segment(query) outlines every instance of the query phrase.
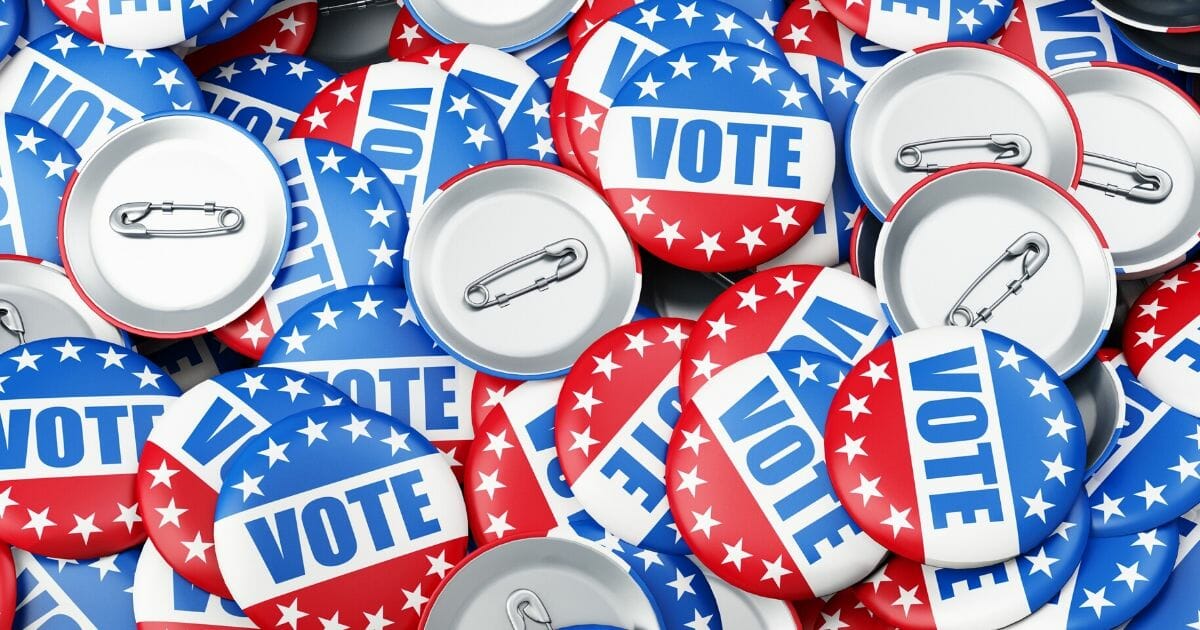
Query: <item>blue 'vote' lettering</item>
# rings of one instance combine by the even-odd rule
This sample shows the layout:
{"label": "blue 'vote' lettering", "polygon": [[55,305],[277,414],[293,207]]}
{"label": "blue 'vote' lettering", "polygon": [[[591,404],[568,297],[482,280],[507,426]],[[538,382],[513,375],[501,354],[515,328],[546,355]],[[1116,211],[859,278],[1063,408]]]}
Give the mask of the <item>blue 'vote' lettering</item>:
{"label": "blue 'vote' lettering", "polygon": [[[66,78],[57,74],[51,75],[51,70],[35,61],[31,66],[14,102],[14,110],[53,129],[73,146],[82,147],[97,130],[103,120],[107,120],[110,124],[100,132],[106,133],[130,121],[129,117],[119,111],[107,108],[98,96],[81,87],[76,87]],[[48,116],[48,112],[57,105],[58,109],[54,116]]]}
{"label": "blue 'vote' lettering", "polygon": [[782,345],[782,349],[787,350],[814,351],[828,354],[828,346],[832,346],[842,356],[851,361],[861,351],[864,338],[874,329],[878,322],[874,318],[822,297],[816,297],[801,319],[821,337],[820,342],[801,335],[794,336]]}
{"label": "blue 'vote' lettering", "polygon": [[[164,411],[163,405],[99,405],[84,407],[82,417],[78,410],[61,406],[54,406],[39,410],[34,416],[32,409],[9,409],[5,430],[0,435],[0,469],[9,470],[24,468],[28,463],[29,440],[31,429],[34,437],[34,449],[39,462],[54,468],[66,468],[80,464],[86,454],[84,436],[85,431],[95,433],[98,439],[100,464],[116,464],[136,460],[155,421]],[[121,440],[121,425],[132,422],[136,452],[123,454]]]}
{"label": "blue 'vote' lettering", "polygon": [[[213,401],[184,443],[182,449],[202,465],[206,465],[223,453],[229,452],[255,430],[254,424],[239,412],[230,418],[233,408],[227,401],[218,398]],[[222,470],[223,474],[229,464],[228,460]]]}
{"label": "blue 'vote' lettering", "polygon": [[[428,88],[408,88],[404,89],[380,90],[374,92],[369,110],[371,116],[404,128],[379,128],[368,131],[363,138],[362,152],[379,167],[387,171],[409,171],[417,168],[423,156],[424,148],[420,135],[427,125],[428,114],[419,108],[431,106],[432,90]],[[412,176],[389,173],[389,178],[404,200],[413,199],[415,182]]]}
{"label": "blue 'vote' lettering", "polygon": [[[1036,14],[1041,30],[1046,33],[1097,33],[1101,32],[1099,16],[1090,0],[1062,0],[1036,8]],[[1046,63],[1052,70],[1064,65],[1089,61],[1103,60],[1106,55],[1103,42],[1097,37],[1085,35],[1055,38],[1046,45],[1045,54]]]}
{"label": "blue 'vote' lettering", "polygon": [[1195,338],[1185,338],[1168,350],[1165,356],[1169,360],[1181,364],[1185,367],[1195,372],[1200,372],[1200,345]]}
{"label": "blue 'vote' lettering", "polygon": [[[210,599],[215,597],[191,583],[177,573],[172,572],[172,585],[174,606],[175,610],[198,613],[207,612]],[[244,617],[243,613],[233,601],[221,598],[217,598],[225,612],[233,616]]]}
{"label": "blue 'vote' lettering", "polygon": [[[632,497],[639,489],[645,493],[641,503],[642,507],[648,511],[655,509],[666,497],[666,488],[662,475],[648,470],[635,455],[621,446],[601,468],[601,473],[611,480],[619,472],[624,474],[626,479],[622,486],[623,490]],[[631,436],[640,448],[665,466],[668,443],[645,422],[641,422],[633,431]],[[657,406],[658,416],[655,420],[672,428],[678,417],[679,397],[678,387],[671,387],[661,396]]]}
{"label": "blue 'vote' lettering", "polygon": [[[61,606],[49,590],[43,590],[35,596],[22,602],[18,601],[16,620],[13,630],[19,630],[30,627],[38,622],[38,630],[80,630],[80,626],[74,619],[63,613],[53,613]],[[22,569],[17,576],[17,587],[19,593],[32,593],[38,588],[39,584],[37,577],[27,569]],[[42,622],[42,618],[51,613],[55,614]]]}
{"label": "blue 'vote' lettering", "polygon": [[[753,185],[765,182],[767,186],[782,188],[800,188],[802,177],[789,173],[789,167],[798,162],[801,152],[793,146],[802,139],[803,129],[798,127],[732,122],[723,126],[713,120],[698,119],[680,123],[678,119],[635,116],[631,119],[636,173],[639,178],[666,179],[671,165],[675,164],[679,176],[692,183],[706,183],[714,181],[720,175],[726,142],[734,142],[732,183],[740,185]],[[769,143],[769,151],[761,152],[756,149],[763,138]],[[757,160],[760,155],[766,158],[765,173],[763,164]]]}
{"label": "blue 'vote' lettering", "polygon": [[915,16],[924,13],[927,18],[933,20],[940,20],[940,0],[882,0],[879,10],[891,13],[899,11]]}
{"label": "blue 'vote' lettering", "polygon": [[316,277],[318,284],[314,284],[314,290],[279,301],[277,306],[281,320],[285,320],[310,301],[312,294],[321,288],[331,286],[334,282],[325,245],[315,242],[321,234],[321,225],[307,202],[311,197],[298,159],[292,159],[280,165],[288,184],[293,216],[288,249],[289,253],[307,249],[307,255],[297,260],[286,260],[278,275],[275,283],[276,295],[287,294],[279,289]]}
{"label": "blue 'vote' lettering", "polygon": [[1007,583],[1009,579],[1008,571],[1005,563],[1001,563],[983,567],[964,569],[956,569],[938,568],[934,570],[939,597],[944,601],[951,599],[955,596],[954,589],[957,584],[965,584],[968,590],[976,590],[983,586],[982,578],[990,575],[992,585],[997,585]]}
{"label": "blue 'vote' lettering", "polygon": [[446,415],[446,409],[456,401],[454,385],[456,371],[453,366],[428,366],[426,367],[388,368],[379,370],[377,376],[364,369],[348,369],[340,372],[330,379],[327,372],[312,372],[312,375],[332,383],[337,388],[349,394],[356,404],[363,407],[377,409],[377,390],[384,382],[390,386],[390,415],[410,424],[412,416],[411,409],[410,383],[419,382],[424,392],[425,428],[434,430],[447,429],[457,429],[460,425],[460,418],[456,415]]}
{"label": "blue 'vote' lettering", "polygon": [[277,129],[275,137],[283,137],[288,133],[295,122],[294,118],[283,116],[277,118],[264,109],[254,105],[243,103],[235,98],[231,98],[229,93],[219,94],[203,90],[208,93],[213,94],[214,100],[220,98],[211,114],[230,120],[239,126],[244,128],[259,140],[265,143],[272,134],[272,129]]}

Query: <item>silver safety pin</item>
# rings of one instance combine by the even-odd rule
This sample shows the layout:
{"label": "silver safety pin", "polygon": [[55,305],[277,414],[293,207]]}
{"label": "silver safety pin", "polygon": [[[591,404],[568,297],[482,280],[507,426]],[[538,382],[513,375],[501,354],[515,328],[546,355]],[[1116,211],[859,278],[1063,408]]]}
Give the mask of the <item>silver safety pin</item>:
{"label": "silver safety pin", "polygon": [[[1107,155],[1085,151],[1085,163],[1091,158],[1092,164],[1109,163],[1100,167],[1125,172],[1138,183],[1134,186],[1122,188],[1115,184],[1082,179],[1079,184],[1103,191],[1107,196],[1123,196],[1132,200],[1151,202],[1160,202],[1172,192],[1173,182],[1169,174],[1160,168]],[[1123,168],[1114,168],[1110,165],[1116,165]]]}
{"label": "silver safety pin", "polygon": [[[567,238],[550,244],[539,250],[512,260],[491,271],[468,284],[464,292],[464,301],[473,308],[481,309],[496,305],[503,307],[511,300],[535,290],[545,291],[552,282],[560,282],[577,273],[583,268],[587,260],[587,249],[579,239]],[[500,293],[493,297],[487,285],[500,278],[544,258],[555,258],[559,259],[555,272],[551,276],[535,278],[531,283],[519,289],[506,293]]]}
{"label": "silver safety pin", "polygon": [[[110,226],[117,233],[130,237],[187,237],[220,235],[239,231],[243,227],[244,217],[241,211],[232,206],[218,206],[211,202],[200,204],[177,204],[168,201],[160,203],[142,202],[134,202],[122,204],[113,209],[110,215]],[[148,227],[143,221],[153,213],[160,213],[170,216],[177,212],[202,212],[214,218],[213,227],[171,229],[167,228]]]}
{"label": "silver safety pin", "polygon": [[22,344],[26,343],[25,330],[21,316],[17,308],[8,300],[0,299],[0,327],[17,336],[19,343]]}
{"label": "silver safety pin", "polygon": [[[970,327],[989,320],[997,307],[1009,297],[1019,292],[1025,283],[1031,279],[1043,266],[1049,257],[1049,243],[1042,234],[1035,232],[1028,232],[1019,237],[970,284],[946,316],[945,323],[951,326],[965,326]],[[1005,292],[990,305],[976,312],[963,304],[983,280],[987,277],[1003,262],[1021,256],[1022,273],[1018,278],[1008,283]]]}
{"label": "silver safety pin", "polygon": [[1023,135],[1012,133],[1000,133],[987,135],[936,138],[908,143],[901,146],[897,152],[896,160],[901,168],[912,171],[927,172],[936,172],[949,166],[926,162],[923,149],[948,148],[942,145],[981,144],[999,152],[994,159],[994,163],[1021,166],[1028,162],[1031,155],[1031,143]]}
{"label": "silver safety pin", "polygon": [[518,589],[510,594],[506,602],[507,614],[513,630],[533,630],[529,623],[539,624],[546,630],[553,630],[550,616],[545,606],[535,593],[527,589]]}
{"label": "silver safety pin", "polygon": [[357,10],[378,6],[392,5],[396,4],[396,0],[332,0],[324,2],[318,2],[318,9],[319,15],[327,15],[333,13]]}

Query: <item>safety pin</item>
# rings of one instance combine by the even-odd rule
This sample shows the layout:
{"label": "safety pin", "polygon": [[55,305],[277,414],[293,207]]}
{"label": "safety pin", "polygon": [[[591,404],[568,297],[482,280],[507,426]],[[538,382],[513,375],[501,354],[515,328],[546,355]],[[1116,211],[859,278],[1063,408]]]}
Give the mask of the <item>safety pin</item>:
{"label": "safety pin", "polygon": [[335,0],[327,2],[318,2],[318,9],[319,15],[327,15],[333,13],[363,9],[376,6],[395,5],[397,0]]}
{"label": "safety pin", "polygon": [[0,299],[0,326],[12,334],[16,335],[20,344],[26,343],[25,330],[22,319],[18,310],[9,300]]}
{"label": "safety pin", "polygon": [[1081,179],[1080,184],[1103,191],[1107,196],[1122,196],[1136,201],[1160,202],[1172,192],[1173,182],[1169,174],[1160,168],[1107,155],[1084,151],[1085,158],[1093,158],[1093,165],[1097,162],[1106,162],[1124,167],[1124,169],[1114,169],[1110,166],[1106,168],[1123,171],[1140,184],[1127,188],[1122,188],[1114,184]]}
{"label": "safety pin", "polygon": [[[1049,257],[1049,243],[1042,234],[1035,232],[1028,232],[1019,237],[971,283],[946,316],[945,323],[951,326],[965,326],[970,327],[989,320],[997,307],[1009,297],[1019,292],[1025,283],[1031,279],[1043,266]],[[990,305],[976,312],[963,304],[983,280],[1005,261],[1022,256],[1022,273],[1018,278],[1009,283],[1004,293]]]}
{"label": "safety pin", "polygon": [[[587,249],[579,239],[567,238],[550,244],[539,250],[517,258],[489,272],[467,285],[464,294],[464,299],[468,305],[476,309],[481,309],[496,305],[503,307],[511,300],[535,290],[545,291],[552,282],[560,282],[580,271],[587,261]],[[501,293],[493,297],[487,287],[489,283],[543,258],[560,258],[554,275],[534,279],[529,285],[508,293]]]}
{"label": "safety pin", "polygon": [[924,163],[924,153],[921,147],[932,147],[938,145],[972,143],[978,143],[998,151],[998,155],[994,159],[994,163],[1023,166],[1031,156],[1031,143],[1023,135],[1012,133],[1002,133],[989,135],[973,136],[947,137],[931,139],[904,144],[898,150],[896,158],[898,165],[906,170],[925,172],[936,172],[948,166],[931,163]]}
{"label": "safety pin", "polygon": [[533,592],[527,589],[518,589],[510,594],[506,602],[507,613],[513,630],[532,630],[529,621],[544,626],[546,630],[553,630],[549,613],[539,597]]}
{"label": "safety pin", "polygon": [[[241,229],[244,223],[244,217],[241,211],[234,207],[226,206],[218,206],[211,202],[200,204],[177,204],[167,201],[162,203],[142,202],[125,203],[114,208],[110,215],[110,226],[116,232],[129,237],[150,237],[154,236],[175,237],[211,236],[236,232]],[[201,212],[216,218],[214,227],[173,229],[153,228],[147,227],[142,221],[155,211],[171,216],[175,211]],[[233,221],[229,222],[231,216]]]}

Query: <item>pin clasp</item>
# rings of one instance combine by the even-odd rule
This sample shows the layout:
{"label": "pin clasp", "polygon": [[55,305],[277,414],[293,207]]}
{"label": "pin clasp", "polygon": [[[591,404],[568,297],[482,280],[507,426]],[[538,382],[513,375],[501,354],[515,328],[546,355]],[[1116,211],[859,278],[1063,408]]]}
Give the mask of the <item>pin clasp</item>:
{"label": "pin clasp", "polygon": [[1123,188],[1115,184],[1086,179],[1081,179],[1080,184],[1099,190],[1110,196],[1123,196],[1132,200],[1156,203],[1165,199],[1173,190],[1173,181],[1169,174],[1162,169],[1142,163],[1130,161],[1108,155],[1084,151],[1085,164],[1124,173],[1130,176],[1137,183],[1133,186]]}
{"label": "pin clasp", "polygon": [[[1042,234],[1035,232],[1028,232],[1019,237],[970,284],[946,316],[945,321],[946,325],[972,327],[990,319],[999,305],[1022,289],[1025,283],[1035,276],[1048,260],[1049,254],[1049,243]],[[976,311],[963,304],[983,281],[1004,262],[1016,258],[1021,258],[1021,275],[1009,283],[1003,294],[988,306]]]}
{"label": "pin clasp", "polygon": [[14,304],[7,300],[0,299],[0,326],[10,333],[16,336],[20,344],[26,343],[25,332],[25,328],[19,311]]}
{"label": "pin clasp", "polygon": [[903,144],[897,151],[896,161],[902,169],[921,172],[937,172],[949,166],[926,161],[926,152],[941,149],[951,148],[951,145],[977,145],[986,147],[998,152],[992,162],[1016,166],[1022,166],[1028,162],[1032,151],[1031,142],[1022,135],[1014,133],[1000,133],[987,135],[950,137],[935,138]]}
{"label": "pin clasp", "polygon": [[[514,259],[480,277],[468,285],[464,291],[464,300],[471,308],[482,309],[492,306],[505,307],[511,300],[536,290],[545,291],[553,282],[560,282],[579,272],[585,265],[588,257],[586,246],[579,239],[567,238],[550,244],[539,250]],[[508,292],[501,292],[494,296],[487,286],[500,278],[510,275],[522,268],[546,258],[558,259],[557,266],[553,275],[534,278],[528,285]]]}
{"label": "pin clasp", "polygon": [[513,630],[533,630],[534,626],[528,625],[531,623],[538,624],[546,630],[553,630],[550,616],[545,606],[535,593],[527,589],[518,589],[510,594],[506,603],[508,617]]}
{"label": "pin clasp", "polygon": [[[110,225],[113,231],[128,237],[140,238],[159,237],[199,237],[221,235],[239,231],[244,226],[244,215],[239,209],[229,206],[219,206],[212,202],[201,204],[175,204],[169,201],[159,203],[149,202],[132,202],[119,205],[110,213]],[[176,212],[203,212],[206,217],[212,217],[213,225],[209,227],[192,227],[184,228],[154,227],[147,225],[145,221],[153,214],[161,214],[165,217],[174,217]]]}

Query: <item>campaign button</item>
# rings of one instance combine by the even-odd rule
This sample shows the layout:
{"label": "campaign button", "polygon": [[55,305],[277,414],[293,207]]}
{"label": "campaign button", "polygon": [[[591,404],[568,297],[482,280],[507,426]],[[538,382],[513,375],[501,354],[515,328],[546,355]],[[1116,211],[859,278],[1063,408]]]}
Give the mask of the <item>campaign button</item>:
{"label": "campaign button", "polygon": [[825,59],[842,66],[863,80],[870,80],[892,59],[902,53],[875,43],[859,35],[840,22],[817,0],[807,0],[803,2],[793,2],[784,13],[774,35],[776,40],[787,54],[810,55]]}
{"label": "campaign button", "polygon": [[212,69],[198,79],[210,113],[229,120],[244,128],[261,141],[268,144],[287,137],[300,114],[315,96],[338,77],[338,73],[314,60],[287,54],[262,54],[233,59]]}
{"label": "campaign button", "polygon": [[360,623],[364,615],[392,622],[397,629],[414,629],[423,607],[440,581],[465,552],[467,529],[461,493],[445,458],[415,430],[379,412],[352,406],[322,407],[291,416],[251,438],[229,462],[224,478],[236,481],[222,487],[216,507],[215,552],[233,598],[259,627],[274,627],[282,623],[314,628],[319,620]]}
{"label": "campaign button", "polygon": [[1054,598],[1069,580],[1083,557],[1089,540],[1089,518],[1086,498],[1080,495],[1075,501],[1067,517],[1036,549],[1002,563],[973,568],[941,568],[925,565],[896,555],[854,589],[855,594],[882,624],[917,630],[972,630],[976,628],[1002,628],[1026,617]]}
{"label": "campaign button", "polygon": [[1113,537],[1091,537],[1083,552],[1082,562],[1057,596],[1031,616],[1012,626],[1013,630],[1105,630],[1118,627],[1149,605],[1170,577],[1176,560],[1180,536],[1175,522],[1159,528]]}
{"label": "campaign button", "polygon": [[314,98],[292,130],[292,136],[330,140],[356,149],[380,167],[397,189],[410,218],[414,223],[441,185],[468,168],[506,156],[502,133],[486,102],[464,81],[446,72],[422,63],[391,61],[375,64],[350,72],[323,90]]}
{"label": "campaign button", "polygon": [[1141,30],[1169,34],[1200,32],[1200,19],[1196,13],[1200,6],[1193,0],[1187,0],[1179,2],[1135,2],[1128,0],[1103,0],[1095,2],[1096,7],[1112,18],[1122,23]]}
{"label": "campaign button", "polygon": [[741,280],[724,291],[700,315],[684,351],[679,398],[685,405],[702,385],[729,365],[754,354],[778,350],[802,350],[822,353],[852,365],[891,336],[875,290],[868,284],[842,271],[810,265],[780,267],[757,273]]}
{"label": "campaign button", "polygon": [[218,20],[234,0],[208,0],[201,2],[187,2],[183,0],[165,0],[126,2],[105,2],[98,0],[46,0],[46,4],[72,29],[95,42],[129,49],[146,50],[173,46],[201,33]]}
{"label": "campaign button", "polygon": [[782,53],[768,31],[762,28],[748,15],[724,3],[713,0],[697,0],[696,4],[686,4],[671,0],[650,0],[622,11],[598,27],[576,46],[563,66],[569,76],[563,106],[569,121],[567,128],[570,143],[585,174],[594,181],[598,181],[598,151],[607,113],[623,85],[649,62],[676,48],[704,42],[748,45],[782,59]]}
{"label": "campaign button", "polygon": [[813,627],[820,630],[888,630],[893,627],[877,617],[870,609],[863,604],[855,593],[855,589],[851,588],[839,592],[826,602],[819,610],[819,615]]}
{"label": "campaign button", "polygon": [[125,348],[100,341],[76,337],[48,339],[27,343],[0,356],[0,411],[5,419],[6,438],[0,452],[0,505],[6,506],[0,514],[0,537],[27,551],[59,558],[87,558],[123,550],[139,543],[145,536],[134,488],[139,456],[147,436],[180,391],[156,365]]}
{"label": "campaign button", "polygon": [[23,343],[57,337],[83,337],[95,339],[126,347],[130,345],[129,336],[93,312],[74,290],[62,268],[55,264],[28,257],[0,254],[0,306],[6,311],[0,318],[0,352],[6,352]]}
{"label": "campaign button", "polygon": [[751,626],[726,625],[723,611],[719,612],[716,597],[707,577],[700,567],[685,555],[672,555],[638,547],[619,540],[611,549],[614,553],[628,564],[645,585],[663,618],[662,629],[667,630],[690,630],[694,628],[707,628],[711,630],[746,628]]}
{"label": "campaign button", "polygon": [[406,0],[406,5],[415,20],[438,40],[447,43],[475,43],[508,52],[520,50],[535,44],[548,37],[569,21],[582,4],[584,0],[526,0],[520,3],[508,3],[481,11],[472,3],[459,0]]}
{"label": "campaign button", "polygon": [[259,358],[284,322],[310,302],[333,291],[356,285],[403,285],[402,268],[393,258],[403,249],[408,223],[399,196],[379,168],[359,152],[336,143],[314,139],[288,139],[268,144],[268,148],[280,168],[288,185],[292,216],[291,234],[282,264],[272,286],[250,310],[216,332],[217,337],[247,357]]}
{"label": "campaign button", "polygon": [[667,452],[667,478],[670,503],[684,538],[702,564],[731,584],[755,594],[783,599],[802,599],[832,594],[864,578],[884,557],[887,551],[860,529],[837,498],[827,473],[824,448],[825,421],[838,384],[850,369],[848,365],[828,355],[810,351],[779,351],[753,355],[726,368],[695,393],[678,421]]}
{"label": "campaign button", "polygon": [[420,25],[406,6],[401,6],[394,20],[388,42],[388,55],[394,59],[401,59],[418,54],[429,48],[441,43]]}
{"label": "campaign button", "polygon": [[1122,356],[1118,355],[1108,361],[1119,376],[1125,403],[1124,424],[1111,455],[1088,479],[1085,484],[1092,508],[1093,529],[1102,536],[1124,535],[1161,526],[1175,520],[1200,502],[1200,473],[1195,469],[1200,463],[1200,419],[1165,403],[1136,379]]}
{"label": "campaign button", "polygon": [[[58,133],[86,159],[118,128],[153,113],[183,110],[200,110],[203,106],[203,98],[195,80],[177,56],[166,50],[128,50],[95,43],[68,29],[58,29],[40,37],[9,59],[0,73],[0,107],[43,124]],[[54,167],[66,169],[60,158]]]}
{"label": "campaign button", "polygon": [[213,518],[228,462],[242,444],[274,422],[303,411],[348,402],[344,394],[323,381],[303,374],[276,368],[251,368],[223,374],[190,390],[171,405],[149,435],[141,455],[136,481],[139,506],[148,517],[143,526],[167,563],[185,579],[209,592],[228,598],[230,594],[213,553]]}
{"label": "campaign button", "polygon": [[120,553],[92,559],[68,560],[35,555],[19,549],[12,550],[16,573],[17,601],[12,629],[84,628],[131,629],[135,627],[133,608],[133,585],[141,547],[136,547]]}
{"label": "campaign button", "polygon": [[203,590],[172,570],[152,543],[143,547],[136,566],[133,583],[133,613],[139,630],[173,630],[184,629],[207,630],[233,630],[256,627],[232,600],[220,598]]}
{"label": "campaign button", "polygon": [[1195,508],[1176,522],[1179,532],[1179,545],[1174,567],[1166,584],[1150,604],[1130,621],[1127,630],[1150,630],[1160,628],[1185,628],[1200,623],[1200,603],[1196,599],[1197,590],[1200,586],[1200,548],[1196,547],[1200,539],[1200,508]]}
{"label": "campaign button", "polygon": [[[6,140],[6,150],[0,151],[0,191],[3,195],[3,214],[0,218],[0,254],[12,254],[37,258],[55,264],[61,264],[57,234],[58,205],[80,158],[73,147],[51,129],[17,114],[5,113],[0,121],[0,132]],[[15,3],[9,0],[4,7]]]}
{"label": "campaign button", "polygon": [[143,338],[139,339],[136,345],[137,350],[166,372],[182,391],[188,391],[200,383],[226,372],[244,367],[248,364],[242,356],[233,351],[210,334],[174,340],[167,340]]}
{"label": "campaign button", "polygon": [[1079,412],[1065,385],[1045,361],[1024,347],[988,330],[945,327],[913,331],[884,344],[859,361],[839,388],[826,425],[826,457],[834,488],[853,518],[873,538],[896,553],[917,562],[942,567],[967,569],[994,564],[1025,553],[1047,538],[1067,515],[1080,491],[1086,462],[1086,441]]}
{"label": "campaign button", "polygon": [[1169,405],[1194,416],[1200,415],[1200,399],[1195,394],[1200,384],[1200,263],[1186,263],[1167,274],[1149,287],[1133,305],[1124,329],[1123,346],[1125,357],[1134,375],[1145,388]]}
{"label": "campaign button", "polygon": [[676,554],[688,553],[668,504],[666,469],[667,446],[681,411],[679,400],[679,372],[682,349],[692,328],[692,321],[672,318],[655,318],[632,322],[606,333],[585,349],[568,374],[561,390],[554,423],[554,434],[563,475],[579,503],[601,526],[624,540],[653,551]]}
{"label": "campaign button", "polygon": [[300,55],[304,54],[313,38],[318,14],[316,0],[284,0],[270,6],[267,14],[241,32],[226,40],[188,50],[184,55],[184,61],[196,76],[202,75],[218,65],[243,56],[259,54],[287,54]]}
{"label": "campaign button", "polygon": [[549,118],[550,89],[532,67],[512,55],[478,44],[442,44],[425,50],[406,59],[410,61],[422,61],[431,66],[445,71],[465,81],[486,103],[499,124],[508,158],[536,160],[557,164],[558,160],[553,146]]}
{"label": "campaign button", "polygon": [[[471,420],[476,429],[483,424],[489,413],[506,399],[508,394],[517,387],[526,382],[494,376],[483,372],[476,372],[472,381],[471,394]],[[553,397],[557,398],[557,392]]]}
{"label": "campaign button", "polygon": [[617,215],[635,240],[657,257],[686,268],[707,271],[727,271],[745,268],[770,260],[799,240],[817,219],[832,187],[835,151],[832,129],[824,110],[805,80],[781,60],[755,49],[734,44],[706,43],[686,46],[648,63],[630,77],[614,100],[600,137],[599,180]]}
{"label": "campaign button", "polygon": [[738,628],[769,628],[773,630],[806,630],[795,609],[784,600],[764,597],[750,593],[730,584],[710,572],[706,572],[706,577],[717,601],[723,626],[731,630]]}
{"label": "campaign button", "polygon": [[[576,45],[595,28],[625,10],[643,3],[643,0],[586,0],[567,27],[568,38],[572,45]],[[750,16],[768,33],[773,33],[784,12],[785,4],[784,0],[730,0],[724,3]]]}
{"label": "campaign button", "polygon": [[348,393],[357,405],[387,414],[410,426],[435,444],[455,469],[460,469],[466,447],[474,434],[470,416],[471,371],[449,355],[430,338],[417,319],[412,304],[402,287],[360,286],[334,291],[304,306],[285,322],[263,352],[261,367],[281,367],[313,375]]}
{"label": "campaign button", "polygon": [[552,89],[559,73],[571,50],[571,43],[564,29],[535,45],[516,52],[515,56],[519,59],[525,61],[539,76],[548,87]]}
{"label": "campaign button", "polygon": [[11,628],[13,623],[13,612],[16,606],[17,587],[15,570],[11,547],[4,543],[0,548],[0,625]]}
{"label": "campaign button", "polygon": [[184,45],[203,46],[222,42],[244,31],[269,12],[276,0],[234,0],[230,5],[222,12],[216,21],[190,39],[184,42]]}
{"label": "campaign button", "polygon": [[891,0],[833,0],[822,4],[836,19],[864,38],[895,50],[908,51],[927,45],[948,42],[984,42],[1003,26],[1011,12],[1013,0],[951,0],[947,2],[921,0],[904,3]]}

